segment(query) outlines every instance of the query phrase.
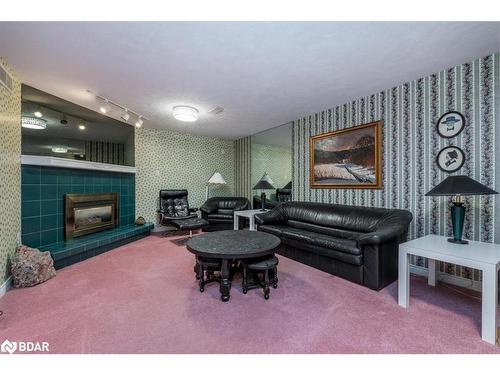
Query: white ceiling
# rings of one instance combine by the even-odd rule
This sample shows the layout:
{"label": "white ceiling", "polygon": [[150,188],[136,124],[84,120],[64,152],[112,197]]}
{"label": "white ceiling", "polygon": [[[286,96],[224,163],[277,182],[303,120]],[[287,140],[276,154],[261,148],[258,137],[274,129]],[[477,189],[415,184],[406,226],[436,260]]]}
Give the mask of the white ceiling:
{"label": "white ceiling", "polygon": [[[99,105],[87,90],[103,95],[148,117],[147,127],[172,129],[203,135],[219,136],[232,139],[256,133],[376,91],[388,88],[500,50],[500,23],[455,22],[379,22],[375,23],[357,22],[229,22],[185,22],[43,23],[1,22],[0,27],[0,53],[13,67],[23,82],[88,108],[97,109]],[[181,123],[172,118],[171,109],[174,104],[188,104],[200,109],[200,120],[194,123]],[[217,105],[226,109],[221,115],[211,115],[206,112]]]}
{"label": "white ceiling", "polygon": [[253,142],[259,144],[269,145],[287,148],[291,150],[292,146],[292,131],[291,122],[286,124],[272,128],[256,134],[253,137]]}

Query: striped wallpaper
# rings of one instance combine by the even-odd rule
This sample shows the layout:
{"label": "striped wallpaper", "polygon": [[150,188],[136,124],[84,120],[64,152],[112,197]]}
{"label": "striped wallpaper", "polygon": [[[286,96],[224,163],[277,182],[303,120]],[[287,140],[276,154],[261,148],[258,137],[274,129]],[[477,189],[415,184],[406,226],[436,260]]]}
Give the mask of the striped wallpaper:
{"label": "striped wallpaper", "polygon": [[[335,203],[409,209],[415,216],[410,228],[411,239],[431,233],[449,236],[452,232],[449,220],[450,197],[425,197],[425,193],[448,176],[435,165],[435,156],[445,145],[457,145],[464,150],[466,157],[465,165],[456,174],[465,174],[499,191],[500,187],[499,166],[500,128],[499,62],[500,54],[496,53],[437,73],[296,120],[293,125],[293,163],[292,170],[293,200]],[[383,120],[382,149],[383,158],[382,169],[383,188],[379,190],[349,189],[309,189],[309,136],[362,124],[377,120]],[[466,238],[489,242],[500,242],[500,198],[493,196],[466,198],[467,213],[464,234]],[[457,137],[452,139],[442,139],[435,130],[435,125],[440,115],[451,109],[464,113],[467,128]],[[441,271],[464,277],[479,280],[479,274],[472,275],[472,270],[442,263]],[[414,264],[426,267],[426,259],[415,259]]]}
{"label": "striped wallpaper", "polygon": [[252,137],[248,136],[234,141],[235,159],[235,169],[234,173],[235,179],[235,196],[246,197],[252,202],[252,187],[251,183],[252,161]]}

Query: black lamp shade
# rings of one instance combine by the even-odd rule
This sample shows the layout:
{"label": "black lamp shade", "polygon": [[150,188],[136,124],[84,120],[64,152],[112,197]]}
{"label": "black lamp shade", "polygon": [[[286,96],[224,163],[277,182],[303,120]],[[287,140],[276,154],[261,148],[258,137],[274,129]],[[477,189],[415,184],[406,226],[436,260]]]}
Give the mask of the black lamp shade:
{"label": "black lamp shade", "polygon": [[253,188],[253,189],[258,190],[272,190],[274,189],[273,185],[268,182],[267,180],[263,180],[261,179]]}
{"label": "black lamp shade", "polygon": [[497,192],[465,175],[452,175],[454,176],[449,176],[444,180],[428,192],[425,196],[443,196],[466,195],[485,195],[498,194]]}
{"label": "black lamp shade", "polygon": [[290,181],[290,182],[286,184],[283,188],[284,189],[292,189],[292,181]]}

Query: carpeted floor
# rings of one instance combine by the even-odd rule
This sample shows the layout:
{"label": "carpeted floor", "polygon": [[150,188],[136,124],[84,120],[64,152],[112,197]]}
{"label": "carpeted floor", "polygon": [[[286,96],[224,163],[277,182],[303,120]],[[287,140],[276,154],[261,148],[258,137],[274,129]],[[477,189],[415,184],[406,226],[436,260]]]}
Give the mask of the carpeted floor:
{"label": "carpeted floor", "polygon": [[0,340],[47,341],[53,353],[500,353],[500,349],[480,340],[480,300],[443,286],[429,288],[423,278],[412,277],[410,307],[407,311],[397,305],[397,282],[380,292],[373,291],[280,256],[278,290],[271,289],[271,298],[265,302],[260,289],[251,290],[246,296],[241,293],[239,278],[234,281],[229,303],[220,302],[217,283],[209,285],[204,293],[198,292],[193,271],[194,256],[183,247],[175,244],[175,238],[151,236],[59,271],[55,278],[41,285],[26,289],[11,289],[0,301],[0,309],[5,313],[0,319]]}

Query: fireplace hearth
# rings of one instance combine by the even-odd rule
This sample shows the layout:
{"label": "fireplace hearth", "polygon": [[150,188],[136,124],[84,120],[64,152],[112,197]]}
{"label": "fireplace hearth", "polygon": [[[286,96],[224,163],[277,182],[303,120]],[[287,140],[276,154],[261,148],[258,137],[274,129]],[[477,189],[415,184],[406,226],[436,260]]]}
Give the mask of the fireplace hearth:
{"label": "fireplace hearth", "polygon": [[79,194],[65,194],[65,233],[66,239],[70,239],[92,233],[108,229],[114,228],[118,226],[119,216],[118,193],[111,193]]}

